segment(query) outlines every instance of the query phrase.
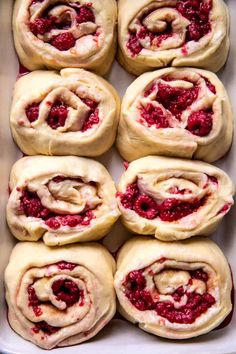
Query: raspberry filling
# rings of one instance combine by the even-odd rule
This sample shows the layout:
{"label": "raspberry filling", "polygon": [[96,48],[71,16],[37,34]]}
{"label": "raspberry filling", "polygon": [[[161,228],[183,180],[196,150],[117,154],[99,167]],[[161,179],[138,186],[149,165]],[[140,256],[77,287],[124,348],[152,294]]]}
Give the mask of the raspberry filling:
{"label": "raspberry filling", "polygon": [[[215,304],[215,299],[211,294],[206,292],[201,295],[195,292],[188,292],[181,286],[168,296],[172,296],[175,302],[179,302],[184,294],[187,296],[187,303],[177,309],[171,301],[158,301],[158,289],[155,289],[155,297],[152,297],[151,291],[147,287],[146,279],[143,274],[143,270],[136,270],[131,272],[127,275],[123,285],[125,288],[125,295],[132,304],[134,306],[140,311],[145,311],[149,310],[154,311],[160,316],[165,318],[172,323],[191,324],[200,316],[208,310],[211,306]],[[200,269],[189,274],[191,275],[190,284],[192,279],[200,279],[207,283],[208,278],[207,274]],[[194,273],[198,274],[196,278]]]}
{"label": "raspberry filling", "polygon": [[81,132],[84,132],[92,128],[92,127],[100,122],[99,115],[98,103],[95,101],[91,99],[87,98],[81,100],[90,108],[87,119],[85,121],[81,130]]}
{"label": "raspberry filling", "polygon": [[55,281],[54,281],[52,285],[52,289],[53,293],[58,301],[62,301],[66,303],[68,307],[73,305],[80,300],[81,294],[82,296],[82,291],[80,291],[76,283],[71,280],[67,279],[59,279]]}
{"label": "raspberry filling", "polygon": [[51,109],[47,120],[48,125],[53,129],[56,129],[65,125],[65,122],[67,118],[68,114],[68,109],[66,105],[61,102],[56,102]]}
{"label": "raspberry filling", "polygon": [[40,330],[41,331],[45,334],[50,336],[51,335],[59,331],[60,329],[60,327],[56,327],[49,325],[47,322],[43,321],[42,321],[35,324],[35,327],[32,328],[33,332],[37,334]]}
{"label": "raspberry filling", "polygon": [[205,111],[201,110],[193,113],[189,116],[188,120],[187,127],[186,129],[191,132],[191,133],[200,137],[203,137],[208,135],[212,129],[213,124],[213,120],[212,118],[213,112],[211,111]]}
{"label": "raspberry filling", "polygon": [[27,290],[28,294],[28,305],[30,308],[31,306],[36,317],[39,317],[43,313],[40,307],[39,308],[40,302],[37,296],[34,288],[30,285]]}
{"label": "raspberry filling", "polygon": [[77,267],[77,264],[72,263],[64,261],[61,261],[56,264],[59,269],[62,270],[70,270],[70,271],[74,270],[75,267]]}
{"label": "raspberry filling", "polygon": [[[54,130],[64,126],[69,113],[68,107],[66,104],[60,101],[56,101],[52,106],[46,121],[49,126]],[[81,132],[84,132],[92,128],[92,127],[100,122],[98,104],[99,103],[89,98],[80,98],[89,108],[88,114],[81,129]],[[39,118],[39,103],[33,103],[26,108],[26,115],[31,124]],[[51,103],[46,102],[51,105]]]}
{"label": "raspberry filling", "polygon": [[182,112],[188,107],[197,99],[199,90],[198,87],[194,87],[189,89],[187,89],[172,87],[171,86],[167,84],[159,83],[158,86],[158,90],[156,98],[157,101],[164,106],[164,108],[168,110],[178,119],[180,119]]}
{"label": "raspberry filling", "polygon": [[80,214],[74,215],[58,215],[43,206],[40,199],[36,193],[31,192],[26,189],[22,191],[22,194],[20,200],[20,206],[19,211],[24,213],[28,217],[40,218],[40,219],[44,220],[46,225],[50,228],[54,230],[58,229],[62,226],[75,227],[79,225],[86,226],[90,225],[91,220],[95,217],[92,210],[86,210]]}
{"label": "raspberry filling", "polygon": [[[212,6],[212,0],[205,1],[203,0],[179,0],[175,6],[176,10],[184,17],[186,18],[191,22],[187,28],[185,42],[193,41],[197,41],[206,35],[211,31],[211,26],[209,17]],[[158,34],[150,31],[145,25],[144,22],[145,18],[154,11],[159,9],[155,9],[147,13],[147,12],[141,17],[137,21],[138,26],[139,24],[139,29],[135,33],[131,31],[129,33],[129,38],[127,42],[127,47],[133,56],[137,56],[141,52],[143,48],[142,44],[140,43],[140,39],[149,38],[150,42],[150,45],[155,45],[156,47],[160,47],[161,43],[168,38],[173,36],[171,22],[166,21],[166,26],[163,32]],[[172,5],[167,5],[170,7]]]}
{"label": "raspberry filling", "polygon": [[31,123],[37,120],[39,116],[39,104],[33,104],[29,106],[26,109],[26,115],[27,117],[30,122]]}
{"label": "raspberry filling", "polygon": [[[49,10],[50,9],[43,11],[42,16],[29,23],[29,28],[32,33],[36,36],[41,35],[48,33],[52,30],[66,30],[71,28],[72,23],[69,12],[65,10],[60,17],[52,16],[48,14]],[[79,3],[60,4],[62,5],[69,6],[76,11],[76,21],[78,25],[83,23],[90,22],[95,23],[95,16],[92,9],[92,3],[89,3],[85,6],[79,6],[78,7]],[[76,39],[71,32],[64,32],[60,33],[52,38],[49,43],[53,46],[60,51],[67,51],[73,47],[74,47],[76,43]],[[41,1],[32,1],[31,6],[37,2],[43,2]]]}
{"label": "raspberry filling", "polygon": [[[157,202],[149,196],[143,193],[140,193],[137,183],[133,184],[128,186],[126,192],[117,194],[123,207],[129,209],[133,210],[139,215],[144,218],[152,220],[158,217],[163,221],[171,222],[176,221],[180,219],[197,211],[205,202],[205,197],[200,200],[195,200],[192,202],[184,202],[175,198],[168,198],[164,200],[159,204],[155,203]],[[187,191],[180,190],[179,194],[183,194]],[[178,194],[176,189],[174,194]]]}
{"label": "raspberry filling", "polygon": [[[196,101],[199,93],[199,86],[197,85],[191,88],[187,89],[177,87],[173,87],[165,83],[160,82],[156,83],[154,82],[151,86],[145,90],[144,97],[147,97],[157,91],[157,94],[155,95],[153,103],[148,103],[145,107],[141,106],[139,110],[141,118],[137,121],[142,124],[144,119],[149,127],[155,125],[156,129],[165,128],[171,128],[168,117],[168,113],[163,111],[160,107],[156,107],[154,104],[155,100],[161,105],[181,122],[182,113]],[[201,137],[205,137],[211,132],[213,125],[213,113],[212,108],[208,110],[201,110],[190,114],[187,121],[186,129],[194,135]],[[212,93],[216,94],[216,88],[206,77],[202,77],[205,81],[207,87]],[[170,76],[165,76],[161,79],[168,82],[175,80]]]}

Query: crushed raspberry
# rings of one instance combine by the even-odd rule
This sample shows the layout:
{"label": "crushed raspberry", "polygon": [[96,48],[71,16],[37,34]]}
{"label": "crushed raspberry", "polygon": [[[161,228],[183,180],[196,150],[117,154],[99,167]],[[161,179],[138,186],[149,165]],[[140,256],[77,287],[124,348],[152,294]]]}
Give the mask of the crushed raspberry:
{"label": "crushed raspberry", "polygon": [[47,335],[51,335],[59,331],[60,329],[60,327],[56,327],[49,325],[47,322],[43,321],[42,321],[35,324],[35,327],[32,328],[33,332],[37,334],[40,331]]}
{"label": "crushed raspberry", "polygon": [[[205,1],[203,0],[179,0],[176,5],[176,9],[186,18],[190,21],[186,34],[186,42],[191,41],[196,41],[200,39],[211,31],[211,26],[209,18],[210,12],[212,8],[212,0]],[[133,57],[139,54],[143,48],[138,39],[150,38],[150,44],[159,47],[162,42],[173,35],[171,23],[167,22],[166,28],[161,34],[153,33],[147,29],[147,28],[144,24],[144,20],[153,10],[149,11],[151,12],[146,12],[144,16],[139,20],[141,27],[136,33],[130,32],[129,38],[127,42],[127,46]],[[186,47],[184,43],[183,50],[183,54],[186,55]]]}
{"label": "crushed raspberry", "polygon": [[60,216],[54,216],[45,221],[45,224],[50,228],[54,230],[58,229],[62,226],[75,227],[79,225],[86,226],[90,225],[91,221],[94,217],[94,216],[91,210],[89,210],[79,215],[67,215],[63,216],[59,215]]}
{"label": "crushed raspberry", "polygon": [[33,104],[29,106],[26,109],[26,115],[28,119],[30,122],[31,123],[37,120],[39,115],[39,104]]}
{"label": "crushed raspberry", "polygon": [[[215,299],[210,293],[205,293],[201,295],[194,292],[190,293],[184,290],[183,286],[181,286],[171,295],[176,302],[180,302],[183,295],[187,295],[187,301],[186,305],[182,306],[178,309],[175,308],[173,303],[169,301],[155,301],[155,297],[152,297],[151,292],[146,287],[146,280],[143,274],[144,269],[131,272],[127,275],[123,284],[125,288],[125,295],[133,305],[140,311],[153,310],[160,316],[165,318],[173,323],[178,323],[191,324],[200,316],[208,310],[215,303]],[[199,274],[198,275],[202,274],[202,279],[206,279],[205,272],[198,270]],[[158,292],[157,288],[154,293]]]}
{"label": "crushed raspberry", "polygon": [[208,280],[208,274],[204,271],[202,269],[198,269],[190,272],[191,276],[192,279],[196,279],[201,280],[205,282],[209,281]]}
{"label": "crushed raspberry", "polygon": [[182,112],[193,103],[196,99],[198,95],[198,91],[199,91],[198,87],[187,89],[172,87],[171,86],[167,84],[159,83],[158,86],[158,90],[156,98],[157,101],[163,105],[165,109],[169,110],[172,114],[176,116],[177,119],[180,119]]}
{"label": "crushed raspberry", "polygon": [[217,184],[218,186],[218,179],[214,176],[207,175],[208,179],[214,184]]}
{"label": "crushed raspberry", "polygon": [[59,261],[61,262],[56,263],[57,267],[61,270],[70,270],[70,271],[74,270],[75,267],[77,267],[77,264],[72,263],[64,261]]}
{"label": "crushed raspberry", "polygon": [[187,128],[185,128],[193,134],[198,136],[201,137],[207,136],[210,132],[213,124],[212,117],[213,112],[211,111],[205,111],[201,110],[193,113],[189,116],[188,121]]}
{"label": "crushed raspberry", "polygon": [[55,281],[54,281],[52,285],[52,290],[58,301],[62,301],[66,303],[68,307],[73,305],[74,304],[79,301],[80,297],[80,291],[76,283],[71,280],[67,279],[59,279]]}
{"label": "crushed raspberry", "polygon": [[51,40],[50,44],[56,48],[61,51],[66,51],[75,46],[75,43],[76,41],[72,34],[73,33],[67,32],[66,33],[62,33],[56,36]]}
{"label": "crushed raspberry", "polygon": [[51,17],[47,18],[39,18],[29,24],[29,27],[32,32],[36,37],[38,34],[43,35],[47,32],[48,32],[52,29],[55,19],[55,17]]}
{"label": "crushed raspberry", "polygon": [[39,317],[43,313],[40,307],[39,308],[40,303],[35,291],[35,290],[31,285],[27,287],[28,297],[28,306],[33,308],[34,313],[36,317]]}
{"label": "crushed raspberry", "polygon": [[42,205],[40,200],[36,193],[30,192],[27,190],[22,190],[22,195],[20,199],[20,211],[23,211],[26,216],[29,217],[33,217],[45,219],[50,215],[50,210],[46,208]]}
{"label": "crushed raspberry", "polygon": [[171,221],[176,221],[194,212],[199,208],[200,204],[199,202],[192,203],[184,202],[174,198],[166,198],[159,207],[159,216],[162,221],[173,222]]}
{"label": "crushed raspberry", "polygon": [[149,127],[153,125],[155,125],[157,129],[162,128],[168,128],[169,126],[169,122],[161,108],[157,107],[156,107],[152,104],[148,103],[146,107],[142,107],[140,110],[141,116],[147,122]]}
{"label": "crushed raspberry", "polygon": [[95,17],[93,11],[89,8],[85,6],[81,6],[78,11],[77,18],[76,16],[77,22],[78,23],[91,22],[95,23]]}
{"label": "crushed raspberry", "polygon": [[211,31],[211,26],[209,20],[209,15],[212,8],[212,0],[205,1],[201,0],[200,1],[192,0],[182,0],[177,2],[176,8],[182,15],[188,19],[191,23],[188,27],[186,36],[188,41],[194,40],[197,41]]}
{"label": "crushed raspberry", "polygon": [[142,47],[137,36],[133,34],[131,34],[129,39],[127,43],[127,48],[129,49],[133,56],[135,56],[139,54],[141,52],[142,48]]}
{"label": "crushed raspberry", "polygon": [[205,77],[202,76],[204,79],[206,83],[206,85],[211,92],[215,94],[216,94],[216,89],[214,85],[210,82],[210,80]]}
{"label": "crushed raspberry", "polygon": [[141,195],[135,200],[133,208],[134,210],[134,211],[142,217],[153,220],[158,214],[158,207],[155,201],[150,197],[146,195]]}
{"label": "crushed raspberry", "polygon": [[67,118],[68,113],[68,109],[66,105],[65,105],[60,102],[58,102],[54,104],[55,105],[51,108],[47,121],[48,125],[53,129],[57,129],[57,128],[65,125],[65,122]]}
{"label": "crushed raspberry", "polygon": [[100,122],[99,115],[98,102],[95,101],[89,98],[83,98],[85,99],[81,99],[90,109],[90,110],[81,130],[81,132],[84,132],[91,128]]}
{"label": "crushed raspberry", "polygon": [[27,217],[31,217],[40,218],[44,220],[46,225],[51,229],[56,230],[63,226],[75,227],[79,225],[86,226],[90,225],[91,221],[95,217],[92,210],[88,210],[80,214],[76,215],[58,215],[52,212],[48,209],[43,206],[40,199],[36,193],[29,192],[28,190],[24,190],[20,199],[20,212],[24,212]]}
{"label": "crushed raspberry", "polygon": [[[168,198],[164,200],[161,204],[157,204],[152,198],[140,192],[137,183],[133,183],[132,185],[128,186],[125,193],[120,193],[116,196],[119,198],[122,205],[125,208],[133,210],[140,216],[151,220],[159,216],[162,221],[174,222],[198,210],[198,208],[204,204],[205,199],[197,200],[191,203],[189,202],[183,202],[180,200],[173,198]],[[184,190],[179,193],[183,194],[190,191],[187,191]]]}
{"label": "crushed raspberry", "polygon": [[139,192],[138,187],[136,183],[133,184],[128,186],[126,192],[121,194],[120,197],[121,204],[122,204],[124,208],[132,209],[134,203],[139,194]]}
{"label": "crushed raspberry", "polygon": [[123,166],[124,164],[124,168],[126,171],[129,167],[129,162],[128,161],[124,161]]}
{"label": "crushed raspberry", "polygon": [[233,204],[227,203],[220,209],[220,212],[219,210],[218,214],[223,213],[227,213],[230,209],[232,205]]}

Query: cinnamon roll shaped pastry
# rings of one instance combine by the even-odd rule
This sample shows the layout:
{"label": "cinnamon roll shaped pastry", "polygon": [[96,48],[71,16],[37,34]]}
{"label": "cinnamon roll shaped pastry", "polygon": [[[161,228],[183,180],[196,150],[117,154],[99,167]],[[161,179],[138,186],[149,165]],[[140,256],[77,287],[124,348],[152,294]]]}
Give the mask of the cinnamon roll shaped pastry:
{"label": "cinnamon roll shaped pastry", "polygon": [[118,59],[125,69],[131,73],[138,75],[152,69],[170,66],[187,66],[198,67],[216,72],[223,66],[227,58],[229,49],[229,17],[227,7],[223,0],[160,0],[156,1],[150,0],[140,0],[134,1],[118,0],[118,7],[119,12],[118,19],[119,50]]}
{"label": "cinnamon roll shaped pastry", "polygon": [[232,283],[230,269],[226,259],[218,246],[211,239],[197,238],[191,241],[187,240],[169,243],[147,238],[137,238],[129,241],[123,246],[118,256],[117,271],[115,278],[115,287],[119,302],[122,315],[131,322],[138,323],[140,328],[155,335],[171,339],[185,339],[195,337],[209,332],[220,325],[230,313],[232,309],[231,297]]}
{"label": "cinnamon roll shaped pastry", "polygon": [[143,235],[152,235],[161,240],[166,241],[179,240],[199,235],[206,236],[214,232],[219,223],[228,212],[234,203],[233,199],[233,195],[235,191],[234,186],[229,176],[223,171],[216,167],[200,161],[192,161],[181,159],[150,156],[131,162],[122,176],[118,186],[117,198],[119,207],[122,214],[122,221],[129,230],[135,233]]}
{"label": "cinnamon roll shaped pastry", "polygon": [[15,46],[21,63],[28,69],[32,71],[37,69],[50,68],[59,69],[67,67],[90,69],[102,75],[108,71],[114,59],[116,47],[116,33],[115,29],[117,17],[117,5],[115,0],[94,0],[90,2],[85,0],[15,0],[13,16],[13,29]]}
{"label": "cinnamon roll shaped pastry", "polygon": [[95,243],[85,244],[54,248],[49,248],[41,242],[37,243],[25,242],[16,244],[11,255],[10,260],[5,272],[6,299],[8,306],[8,317],[10,325],[19,335],[44,349],[51,349],[55,347],[63,347],[80,343],[94,337],[112,318],[115,312],[116,306],[115,292],[113,286],[113,275],[115,271],[115,263],[112,257],[104,247]]}
{"label": "cinnamon roll shaped pastry", "polygon": [[35,155],[39,154],[50,155],[64,155],[97,156],[107,151],[112,145],[115,139],[119,116],[119,96],[113,87],[103,79],[94,74],[81,69],[63,69],[59,72],[47,71],[36,71],[22,77],[16,82],[15,87],[10,120],[12,133],[15,141],[23,152],[28,155]]}
{"label": "cinnamon roll shaped pastry", "polygon": [[203,70],[188,68],[167,68],[142,75],[131,84],[127,90],[123,100],[117,140],[117,147],[122,156],[129,161],[152,154],[157,155],[173,156],[198,159],[212,162],[222,157],[231,146],[233,133],[233,118],[230,100],[222,83],[215,74]]}
{"label": "cinnamon roll shaped pastry", "polygon": [[7,206],[7,219],[10,230],[16,238],[22,241],[36,241],[43,237],[43,241],[49,246],[53,246],[85,241],[97,240],[106,235],[120,215],[115,196],[116,191],[114,183],[106,169],[99,162],[83,158],[73,157],[57,157],[35,156],[33,157],[25,157],[17,161],[13,167],[11,173],[9,186],[11,191]]}

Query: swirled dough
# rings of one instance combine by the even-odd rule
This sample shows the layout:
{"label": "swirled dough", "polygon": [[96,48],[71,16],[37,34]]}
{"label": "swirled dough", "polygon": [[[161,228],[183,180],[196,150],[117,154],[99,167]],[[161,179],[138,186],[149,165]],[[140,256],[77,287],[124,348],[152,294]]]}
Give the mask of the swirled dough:
{"label": "swirled dough", "polygon": [[117,15],[117,5],[115,0],[94,0],[91,2],[84,0],[79,1],[75,0],[66,0],[62,2],[58,0],[45,0],[41,1],[21,0],[15,2],[13,17],[13,29],[15,45],[21,63],[30,71],[47,68],[59,69],[68,67],[89,69],[103,75],[109,70],[114,58],[116,47],[116,34],[115,30]]}
{"label": "swirled dough", "polygon": [[74,242],[79,242],[97,240],[107,234],[120,215],[115,197],[116,189],[111,177],[105,168],[99,163],[93,160],[71,156],[61,157],[33,156],[35,157],[25,157],[17,161],[13,167],[11,173],[9,186],[11,191],[7,206],[7,220],[11,231],[15,237],[22,241],[36,241],[43,237],[44,242],[50,246],[62,245]]}
{"label": "swirled dough", "polygon": [[116,304],[113,282],[113,275],[115,271],[115,263],[112,257],[104,247],[95,243],[66,246],[58,248],[50,248],[40,242],[36,243],[24,242],[16,245],[12,252],[9,263],[5,272],[6,298],[8,306],[8,317],[11,327],[24,338],[45,349],[51,349],[55,347],[63,347],[80,343],[94,337],[112,318],[115,312]]}
{"label": "swirled dough", "polygon": [[222,157],[231,146],[233,133],[233,123],[232,110],[228,95],[223,85],[216,75],[208,71],[189,68],[166,68],[142,75],[129,86],[123,99],[117,139],[117,147],[122,156],[129,161],[148,155],[160,155],[199,159],[212,162]]}
{"label": "swirled dough", "polygon": [[203,162],[161,157],[149,156],[132,162],[122,176],[118,185],[118,191],[117,195],[118,203],[122,216],[122,221],[127,228],[133,232],[144,235],[153,235],[157,238],[164,241],[180,240],[199,235],[208,235],[214,232],[219,223],[234,203],[233,196],[235,189],[230,177],[223,171],[216,167]]}
{"label": "swirled dough", "polygon": [[112,145],[115,139],[119,115],[119,108],[120,104],[118,94],[110,84],[100,77],[82,69],[63,69],[59,72],[49,71],[36,71],[22,77],[16,82],[15,87],[10,120],[13,137],[20,148],[25,154],[30,155],[44,154],[45,155],[64,155],[97,156],[107,151]]}
{"label": "swirled dough", "polygon": [[230,269],[226,259],[219,247],[211,240],[203,238],[168,243],[143,237],[130,240],[123,246],[118,255],[117,270],[115,277],[115,287],[122,315],[132,323],[138,323],[140,328],[155,335],[171,339],[185,339],[195,337],[209,332],[220,325],[232,310],[231,294],[232,284]]}
{"label": "swirled dough", "polygon": [[140,0],[134,1],[118,0],[118,26],[119,48],[118,58],[121,64],[131,73],[138,75],[152,69],[169,66],[187,66],[198,67],[216,72],[223,66],[227,58],[229,47],[229,17],[227,7],[223,0],[201,0],[197,1],[171,0]]}

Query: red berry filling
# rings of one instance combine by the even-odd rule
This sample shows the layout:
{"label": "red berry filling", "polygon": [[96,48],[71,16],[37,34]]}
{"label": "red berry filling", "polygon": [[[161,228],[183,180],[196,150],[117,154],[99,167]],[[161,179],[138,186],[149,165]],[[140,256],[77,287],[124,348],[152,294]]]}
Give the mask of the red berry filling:
{"label": "red berry filling", "polygon": [[55,21],[55,17],[51,17],[47,18],[39,18],[29,24],[29,27],[32,32],[35,36],[40,35],[38,34],[43,35],[48,32],[52,29]]}
{"label": "red berry filling", "polygon": [[28,119],[30,122],[31,123],[37,120],[39,115],[39,104],[33,104],[29,106],[26,109],[26,115]]}
{"label": "red berry filling", "polygon": [[58,301],[62,301],[66,303],[68,307],[78,302],[82,294],[80,293],[82,293],[79,289],[76,283],[71,280],[67,279],[59,279],[55,281],[54,281],[52,285],[52,290]]}
{"label": "red berry filling", "polygon": [[212,129],[213,121],[212,117],[213,113],[212,111],[205,111],[201,110],[193,113],[189,116],[188,121],[187,127],[186,129],[190,131],[193,134],[198,136],[203,137],[208,135]]}
{"label": "red berry filling", "polygon": [[91,220],[95,217],[92,210],[86,210],[80,214],[74,215],[58,215],[43,206],[40,199],[36,193],[30,192],[28,190],[24,190],[20,199],[20,207],[19,211],[24,213],[28,217],[33,217],[43,219],[48,227],[54,230],[58,229],[62,226],[75,227],[79,225],[86,226],[90,225]]}
{"label": "red berry filling", "polygon": [[158,86],[158,90],[156,98],[157,101],[163,105],[165,109],[169,110],[176,118],[180,119],[182,112],[194,102],[197,98],[199,90],[198,87],[194,87],[189,89],[187,89],[172,87],[171,86],[167,84],[159,83]]}
{"label": "red berry filling", "polygon": [[[156,314],[167,319],[173,323],[178,323],[189,324],[194,323],[195,320],[209,309],[215,302],[215,298],[207,292],[201,295],[194,292],[185,292],[183,287],[181,286],[171,295],[176,302],[179,302],[184,294],[187,296],[187,303],[178,309],[175,308],[173,303],[169,301],[162,301],[155,300],[155,298],[151,296],[151,292],[146,287],[146,280],[143,274],[143,270],[136,270],[138,271],[133,271],[128,274],[123,284],[125,288],[125,294],[129,301],[140,311],[144,311],[151,310],[156,311]],[[193,274],[192,278],[200,277],[203,281],[207,282],[208,275],[200,269]],[[199,275],[195,277],[195,273]],[[201,277],[200,274],[204,274]],[[156,289],[157,293],[158,289]]]}
{"label": "red berry filling", "polygon": [[68,115],[68,109],[66,105],[60,102],[56,102],[52,108],[51,108],[47,121],[48,125],[53,129],[57,129],[59,127],[64,126]]}
{"label": "red berry filling", "polygon": [[162,128],[167,128],[169,127],[169,123],[168,120],[160,107],[156,107],[152,104],[148,103],[146,107],[142,107],[140,110],[141,116],[148,124],[149,127],[153,125],[155,125],[157,129]]}
{"label": "red berry filling", "polygon": [[33,308],[33,309],[35,316],[39,317],[43,313],[40,307],[39,308],[40,303],[35,291],[35,290],[32,286],[28,286],[27,293],[28,291],[28,306]]}
{"label": "red berry filling", "polygon": [[[212,8],[212,0],[205,1],[203,0],[179,0],[175,7],[180,13],[183,17],[187,18],[191,23],[187,28],[186,37],[186,42],[191,41],[197,41],[207,34],[211,31],[211,26],[209,18],[210,12]],[[162,42],[173,35],[171,23],[167,21],[167,25],[165,29],[162,33],[158,34],[151,32],[144,24],[144,19],[155,9],[148,12],[150,13],[145,13],[143,17],[138,20],[140,27],[136,33],[130,32],[129,39],[127,43],[127,47],[133,56],[135,56],[139,54],[143,48],[139,40],[149,37],[151,45],[160,46]],[[170,7],[172,5],[167,5]]]}
{"label": "red berry filling", "polygon": [[81,6],[77,12],[77,23],[91,22],[95,23],[95,17],[93,11],[89,8],[85,6]]}
{"label": "red berry filling", "polygon": [[84,132],[92,128],[92,127],[100,122],[99,115],[98,103],[95,101],[91,99],[87,98],[81,100],[90,108],[90,110],[81,130],[81,132]]}
{"label": "red berry filling", "polygon": [[60,327],[56,327],[49,325],[47,322],[43,321],[42,321],[35,324],[35,327],[32,328],[33,332],[37,334],[40,331],[47,335],[51,335],[59,331],[60,329]]}
{"label": "red berry filling", "polygon": [[77,264],[72,263],[64,261],[61,261],[56,264],[59,269],[62,270],[70,270],[70,271],[74,270],[75,267],[77,267]]}
{"label": "red berry filling", "polygon": [[[137,183],[135,183],[127,187],[126,193],[118,193],[117,195],[120,199],[121,204],[125,208],[133,210],[139,215],[144,218],[152,220],[158,217],[163,221],[171,222],[176,221],[180,219],[197,211],[204,203],[205,199],[197,200],[190,202],[184,202],[175,198],[168,198],[159,204],[156,203],[155,200],[148,196],[143,193],[140,193]],[[181,190],[180,194],[185,194]]]}
{"label": "red berry filling", "polygon": [[76,41],[72,33],[68,32],[64,33],[62,33],[56,36],[51,40],[50,44],[56,48],[60,51],[66,51],[70,49],[75,46]]}

